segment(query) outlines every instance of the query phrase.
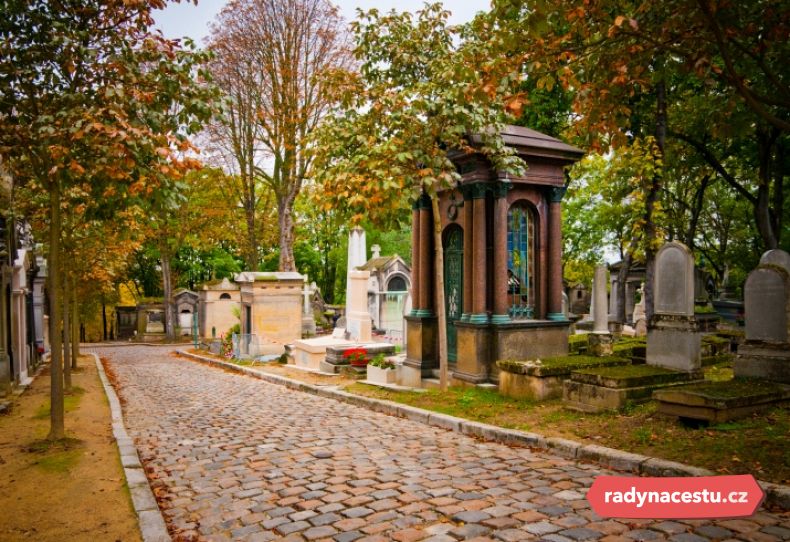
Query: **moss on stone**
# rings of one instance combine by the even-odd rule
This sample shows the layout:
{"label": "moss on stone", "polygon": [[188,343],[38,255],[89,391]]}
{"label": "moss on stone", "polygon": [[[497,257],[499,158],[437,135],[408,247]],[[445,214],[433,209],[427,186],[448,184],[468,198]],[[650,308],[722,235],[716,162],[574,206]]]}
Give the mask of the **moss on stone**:
{"label": "moss on stone", "polygon": [[620,378],[643,377],[656,376],[670,374],[677,372],[661,367],[646,365],[626,365],[622,366],[618,366],[598,367],[584,370],[583,373],[594,374],[609,378]]}
{"label": "moss on stone", "polygon": [[683,392],[701,395],[711,399],[719,399],[724,400],[742,397],[756,396],[760,395],[786,392],[788,388],[769,381],[758,379],[737,378],[728,381],[708,382],[686,386],[682,387]]}
{"label": "moss on stone", "polygon": [[548,357],[544,359],[530,360],[503,360],[497,361],[497,366],[504,371],[516,374],[524,374],[532,376],[554,376],[566,374],[570,374],[573,370],[587,367],[613,365],[626,365],[630,361],[622,357],[614,356],[601,357],[582,355]]}

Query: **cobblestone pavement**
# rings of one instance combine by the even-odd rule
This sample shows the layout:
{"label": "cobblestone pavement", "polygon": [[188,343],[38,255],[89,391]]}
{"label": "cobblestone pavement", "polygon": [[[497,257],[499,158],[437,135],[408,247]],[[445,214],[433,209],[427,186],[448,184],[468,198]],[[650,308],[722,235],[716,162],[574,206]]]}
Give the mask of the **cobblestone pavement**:
{"label": "cobblestone pavement", "polygon": [[610,472],[588,464],[579,464],[553,455],[478,441],[458,434],[303,393],[171,356],[166,348],[126,347],[97,349],[118,376],[127,427],[153,480],[154,489],[164,500],[164,514],[171,528],[186,540],[305,540],[364,541],[539,540],[562,542],[582,540],[695,542],[709,540],[736,540],[760,542],[790,540],[790,516],[761,512],[747,519],[716,521],[619,521],[603,519],[593,513],[583,495],[596,476]]}

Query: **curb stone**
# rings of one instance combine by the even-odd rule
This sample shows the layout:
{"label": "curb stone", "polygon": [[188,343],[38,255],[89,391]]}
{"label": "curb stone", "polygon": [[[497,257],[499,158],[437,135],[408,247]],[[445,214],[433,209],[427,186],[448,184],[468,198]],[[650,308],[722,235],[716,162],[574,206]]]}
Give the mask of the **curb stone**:
{"label": "curb stone", "polygon": [[[669,477],[712,476],[716,474],[706,469],[596,445],[588,445],[562,438],[547,438],[538,434],[503,428],[397,403],[360,396],[330,386],[315,386],[293,379],[265,373],[231,363],[201,356],[178,350],[179,355],[210,365],[253,377],[271,383],[285,386],[292,389],[370,409],[374,411],[410,420],[488,441],[546,450],[566,458],[596,463],[613,470],[647,476]],[[756,480],[765,492],[765,503],[790,511],[790,487],[773,483]]]}
{"label": "curb stone", "polygon": [[95,359],[98,372],[111,409],[113,434],[120,454],[125,479],[130,492],[134,509],[138,517],[139,528],[144,542],[168,542],[172,541],[159,508],[152,492],[135,447],[124,426],[120,402],[107,377],[98,355],[92,352]]}

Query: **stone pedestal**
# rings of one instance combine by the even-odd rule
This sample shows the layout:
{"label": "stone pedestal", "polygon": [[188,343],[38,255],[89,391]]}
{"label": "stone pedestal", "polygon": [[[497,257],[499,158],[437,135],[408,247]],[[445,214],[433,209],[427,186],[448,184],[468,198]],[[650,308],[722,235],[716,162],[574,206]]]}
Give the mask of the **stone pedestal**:
{"label": "stone pedestal", "polygon": [[459,323],[455,324],[457,329],[457,359],[456,366],[452,373],[452,378],[464,383],[477,384],[485,382],[489,379],[490,363],[491,333],[487,324],[482,325],[470,323]]}
{"label": "stone pedestal", "polygon": [[734,366],[735,377],[760,378],[790,385],[790,345],[776,345],[748,343],[738,347],[738,354]]}
{"label": "stone pedestal", "polygon": [[702,333],[700,333],[693,317],[655,315],[653,319],[653,327],[648,329],[646,359],[647,364],[682,371],[691,371],[698,370],[701,366],[701,343]]}
{"label": "stone pedestal", "polygon": [[403,378],[402,385],[416,388],[421,387],[421,381],[423,377],[431,377],[433,369],[438,369],[437,337],[438,333],[436,317],[424,317],[406,316],[406,332],[407,336],[406,359],[403,366],[402,373]]}
{"label": "stone pedestal", "polygon": [[601,357],[612,355],[614,338],[612,333],[594,332],[587,335],[588,343],[588,352],[592,355]]}

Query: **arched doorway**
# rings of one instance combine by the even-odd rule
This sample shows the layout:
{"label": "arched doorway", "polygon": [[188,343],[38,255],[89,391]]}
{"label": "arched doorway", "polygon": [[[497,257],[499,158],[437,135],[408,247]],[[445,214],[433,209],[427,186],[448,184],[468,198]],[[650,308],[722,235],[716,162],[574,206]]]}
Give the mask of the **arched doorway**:
{"label": "arched doorway", "polygon": [[460,227],[453,225],[446,230],[444,244],[444,275],[445,305],[447,328],[447,336],[448,362],[457,363],[457,329],[454,323],[461,319],[463,308],[463,232]]}

